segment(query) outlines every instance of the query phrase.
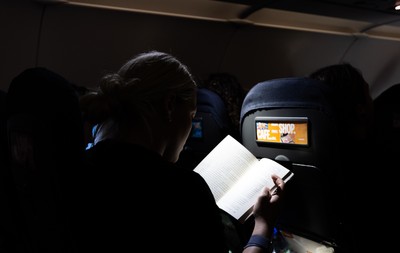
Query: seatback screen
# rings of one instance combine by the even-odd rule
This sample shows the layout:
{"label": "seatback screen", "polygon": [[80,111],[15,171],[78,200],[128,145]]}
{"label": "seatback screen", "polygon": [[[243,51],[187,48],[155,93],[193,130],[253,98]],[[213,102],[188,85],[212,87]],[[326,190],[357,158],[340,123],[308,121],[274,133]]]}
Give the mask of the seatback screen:
{"label": "seatback screen", "polygon": [[255,119],[256,141],[266,143],[278,143],[292,145],[308,145],[308,121],[307,117],[256,117]]}
{"label": "seatback screen", "polygon": [[203,130],[203,125],[202,118],[197,117],[192,120],[192,125],[191,136],[189,137],[196,139],[202,139],[204,135]]}

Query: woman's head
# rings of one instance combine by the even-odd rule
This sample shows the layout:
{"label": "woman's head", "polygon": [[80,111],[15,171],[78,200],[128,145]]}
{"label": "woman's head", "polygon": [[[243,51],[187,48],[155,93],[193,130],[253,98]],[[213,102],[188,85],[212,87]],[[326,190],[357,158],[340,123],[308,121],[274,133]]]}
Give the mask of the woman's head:
{"label": "woman's head", "polygon": [[190,132],[191,126],[191,121],[196,109],[196,85],[188,68],[172,55],[156,51],[151,51],[137,55],[125,63],[116,73],[108,74],[101,79],[97,92],[82,98],[83,113],[94,124],[100,124],[99,131],[100,140],[107,138],[117,139],[145,144],[151,148],[155,148],[167,159],[175,162]]}

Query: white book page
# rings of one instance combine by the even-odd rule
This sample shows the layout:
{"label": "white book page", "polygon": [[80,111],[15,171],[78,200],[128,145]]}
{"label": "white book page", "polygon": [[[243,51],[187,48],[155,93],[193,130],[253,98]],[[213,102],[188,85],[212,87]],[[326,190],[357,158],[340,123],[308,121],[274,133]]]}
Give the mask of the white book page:
{"label": "white book page", "polygon": [[[286,182],[290,180],[294,174],[288,169],[284,166],[273,160],[268,158],[261,158],[259,162],[261,167],[267,169],[270,175],[275,174],[281,178],[282,178],[283,181]],[[266,185],[269,186],[271,189],[275,187],[274,186],[272,179],[271,180],[271,186],[270,184]]]}
{"label": "white book page", "polygon": [[283,178],[288,172],[291,173],[287,168],[272,160],[266,158],[262,159],[243,175],[241,179],[221,198],[217,201],[217,205],[234,217],[239,220],[241,216],[251,208],[255,203],[264,186],[268,187],[271,189],[276,188],[270,175],[275,174]]}
{"label": "white book page", "polygon": [[255,156],[240,143],[230,135],[228,135],[197,165],[194,171],[200,174],[205,180],[209,186],[215,199],[217,203],[225,193],[245,172],[250,165],[258,160]]}

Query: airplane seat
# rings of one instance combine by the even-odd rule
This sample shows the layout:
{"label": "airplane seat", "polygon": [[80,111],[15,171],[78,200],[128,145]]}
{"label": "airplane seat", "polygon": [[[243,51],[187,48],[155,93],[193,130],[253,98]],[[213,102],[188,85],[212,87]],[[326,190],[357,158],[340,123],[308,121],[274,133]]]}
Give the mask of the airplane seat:
{"label": "airplane seat", "polygon": [[234,75],[227,73],[220,73],[211,73],[208,78],[201,84],[203,88],[206,88],[218,94],[222,99],[224,101],[227,112],[234,130],[231,135],[236,139],[239,139],[240,112],[244,97],[245,93],[241,85],[238,80]]}
{"label": "airplane seat", "polygon": [[197,109],[196,114],[192,122],[192,129],[189,137],[181,154],[179,164],[191,169],[193,169],[227,134],[231,134],[232,128],[226,108],[225,104],[221,97],[215,92],[206,88],[198,88],[197,93]]}
{"label": "airplane seat", "polygon": [[30,68],[23,71],[13,79],[9,87],[6,100],[7,126],[10,165],[17,192],[18,202],[22,211],[20,219],[25,221],[24,236],[24,241],[30,252],[74,252],[73,226],[74,202],[79,172],[84,150],[83,129],[78,97],[77,93],[65,78],[45,68]]}
{"label": "airplane seat", "polygon": [[[207,88],[202,87],[197,89],[197,109],[196,114],[192,122],[192,129],[184,148],[176,165],[189,169],[194,169],[201,160],[221,141],[229,134],[233,137],[236,129],[232,126],[226,106],[225,102],[217,92]],[[221,216],[225,229],[226,242],[231,252],[241,252],[244,245],[240,224],[232,217],[221,209]]]}
{"label": "airplane seat", "polygon": [[228,73],[211,73],[206,80],[199,82],[199,86],[197,94],[197,112],[193,124],[191,136],[189,137],[184,150],[181,154],[179,163],[188,165],[187,167],[193,168],[228,134],[234,138],[239,140],[239,129],[240,111],[244,96],[244,91],[236,77]]}
{"label": "airplane seat", "polygon": [[[334,110],[331,101],[330,88],[321,82],[305,77],[289,77],[275,79],[261,82],[252,87],[247,94],[242,105],[240,118],[241,126],[241,142],[246,147],[258,158],[266,157],[274,160],[284,165],[294,172],[293,178],[287,183],[285,203],[277,227],[283,231],[292,233],[312,241],[337,248],[341,238],[341,212],[339,203],[341,186],[340,177],[340,148]],[[292,248],[302,253],[306,249]]]}

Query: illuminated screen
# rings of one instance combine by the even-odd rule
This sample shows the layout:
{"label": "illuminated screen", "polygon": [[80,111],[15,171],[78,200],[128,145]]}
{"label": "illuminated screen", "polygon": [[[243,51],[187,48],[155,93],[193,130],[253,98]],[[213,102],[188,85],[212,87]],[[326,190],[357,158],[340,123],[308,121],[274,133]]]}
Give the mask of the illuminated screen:
{"label": "illuminated screen", "polygon": [[192,138],[199,139],[203,138],[203,130],[202,119],[200,118],[194,118],[192,121],[192,125],[191,136]]}
{"label": "illuminated screen", "polygon": [[306,117],[255,117],[256,139],[257,142],[274,143],[292,144],[299,145],[308,145],[308,121]]}

